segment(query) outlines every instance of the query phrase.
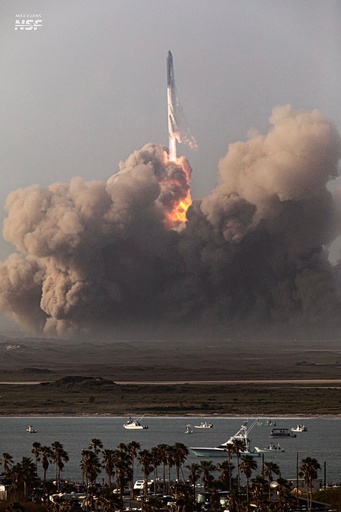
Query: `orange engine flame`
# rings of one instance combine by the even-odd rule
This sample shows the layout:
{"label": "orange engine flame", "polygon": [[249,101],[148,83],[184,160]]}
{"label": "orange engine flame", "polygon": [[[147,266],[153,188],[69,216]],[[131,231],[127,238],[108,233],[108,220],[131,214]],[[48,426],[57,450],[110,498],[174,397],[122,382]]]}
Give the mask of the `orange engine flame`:
{"label": "orange engine flame", "polygon": [[165,212],[165,227],[168,229],[172,229],[179,230],[183,229],[187,220],[186,216],[188,208],[191,206],[192,202],[190,187],[189,185],[191,180],[191,169],[188,164],[186,159],[182,157],[176,158],[171,161],[167,153],[165,156],[167,166],[172,164],[182,168],[184,172],[186,180],[186,185],[185,187],[179,182],[174,179],[168,181],[168,185],[173,185],[181,190],[182,187],[182,196],[177,200],[175,199],[171,201],[170,209]]}

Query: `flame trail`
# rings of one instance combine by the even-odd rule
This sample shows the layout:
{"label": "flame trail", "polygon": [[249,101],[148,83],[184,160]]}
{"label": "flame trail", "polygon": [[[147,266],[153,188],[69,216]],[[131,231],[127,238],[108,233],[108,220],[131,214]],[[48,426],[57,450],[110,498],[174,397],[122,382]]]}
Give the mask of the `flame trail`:
{"label": "flame trail", "polygon": [[[177,158],[173,152],[172,156],[165,154],[165,164],[171,171],[163,180],[162,185],[166,185],[168,189],[172,189],[173,195],[169,203],[169,207],[165,212],[165,227],[168,229],[174,229],[180,231],[183,229],[187,220],[187,209],[191,206],[192,202],[190,187],[191,176],[192,170],[187,159],[184,157]],[[174,145],[174,152],[176,153],[175,139],[173,139]]]}
{"label": "flame trail", "polygon": [[176,139],[173,135],[169,134],[169,159],[171,162],[175,162],[176,160]]}

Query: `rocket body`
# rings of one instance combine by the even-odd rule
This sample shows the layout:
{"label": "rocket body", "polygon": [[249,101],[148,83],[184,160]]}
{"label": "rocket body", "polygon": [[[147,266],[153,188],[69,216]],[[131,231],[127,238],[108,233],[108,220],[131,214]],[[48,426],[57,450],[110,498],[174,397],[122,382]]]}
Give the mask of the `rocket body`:
{"label": "rocket body", "polygon": [[177,95],[174,73],[173,58],[171,51],[168,51],[167,58],[167,102],[168,124],[169,146],[169,159],[175,161],[176,159],[176,140],[180,143],[185,143],[194,149],[198,148],[196,142],[189,129]]}
{"label": "rocket body", "polygon": [[167,86],[170,87],[174,84],[174,74],[173,61],[173,57],[171,51],[168,51],[167,58]]}
{"label": "rocket body", "polygon": [[169,146],[169,156],[170,160],[176,160],[176,140],[179,136],[179,129],[176,122],[176,106],[177,98],[175,86],[174,72],[173,63],[173,59],[172,54],[169,50],[167,57],[167,104],[168,124]]}

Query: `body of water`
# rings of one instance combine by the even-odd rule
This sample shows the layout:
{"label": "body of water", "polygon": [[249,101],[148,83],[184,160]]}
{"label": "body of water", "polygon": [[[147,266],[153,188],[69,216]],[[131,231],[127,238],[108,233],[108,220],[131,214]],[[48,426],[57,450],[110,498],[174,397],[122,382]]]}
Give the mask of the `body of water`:
{"label": "body of water", "polygon": [[[119,443],[139,442],[142,449],[149,449],[162,443],[171,445],[177,442],[190,446],[201,446],[214,447],[224,442],[237,431],[246,418],[210,417],[201,418],[195,417],[144,417],[142,422],[150,427],[146,430],[125,430],[123,424],[128,418],[116,417],[0,417],[0,455],[5,452],[12,455],[15,462],[20,462],[23,456],[34,457],[31,452],[33,443],[38,442],[48,446],[55,441],[61,442],[70,458],[62,474],[62,478],[81,482],[80,462],[82,449],[87,449],[93,438],[101,439],[105,449],[115,449]],[[282,477],[289,479],[296,479],[297,457],[300,464],[303,458],[312,457],[318,460],[322,468],[319,476],[328,483],[341,483],[341,418],[271,418],[272,422],[276,422],[276,427],[290,428],[302,423],[308,428],[307,432],[297,434],[296,438],[270,440],[269,436],[272,426],[255,426],[250,433],[251,447],[267,447],[270,441],[279,442],[286,452],[273,452],[264,454],[264,460],[274,462],[279,465]],[[213,429],[194,429],[193,434],[185,434],[186,424],[199,425],[204,419],[213,423]],[[199,463],[202,459],[197,457],[190,451],[185,464]],[[30,423],[38,432],[33,434],[26,433],[26,428]],[[48,472],[48,478],[54,478],[55,470],[51,463]],[[222,462],[222,458],[211,458],[214,463]],[[256,459],[261,470],[262,457]],[[136,477],[143,475],[137,471]],[[249,426],[253,420],[249,418]]]}

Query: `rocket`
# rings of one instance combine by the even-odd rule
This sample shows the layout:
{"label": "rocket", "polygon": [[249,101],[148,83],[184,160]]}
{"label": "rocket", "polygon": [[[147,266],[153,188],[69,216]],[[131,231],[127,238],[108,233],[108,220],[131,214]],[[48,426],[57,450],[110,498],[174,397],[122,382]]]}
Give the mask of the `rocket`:
{"label": "rocket", "polygon": [[189,129],[181,106],[178,97],[176,87],[174,74],[173,59],[171,51],[168,51],[167,58],[167,102],[168,124],[169,146],[169,158],[172,162],[176,160],[176,140],[180,143],[184,143],[188,145],[192,148],[197,150],[197,144]]}
{"label": "rocket", "polygon": [[176,122],[176,107],[177,97],[176,93],[174,73],[173,62],[173,57],[171,51],[168,51],[167,58],[167,102],[168,124],[169,146],[169,157],[173,162],[176,158],[176,140],[179,135],[179,129]]}

